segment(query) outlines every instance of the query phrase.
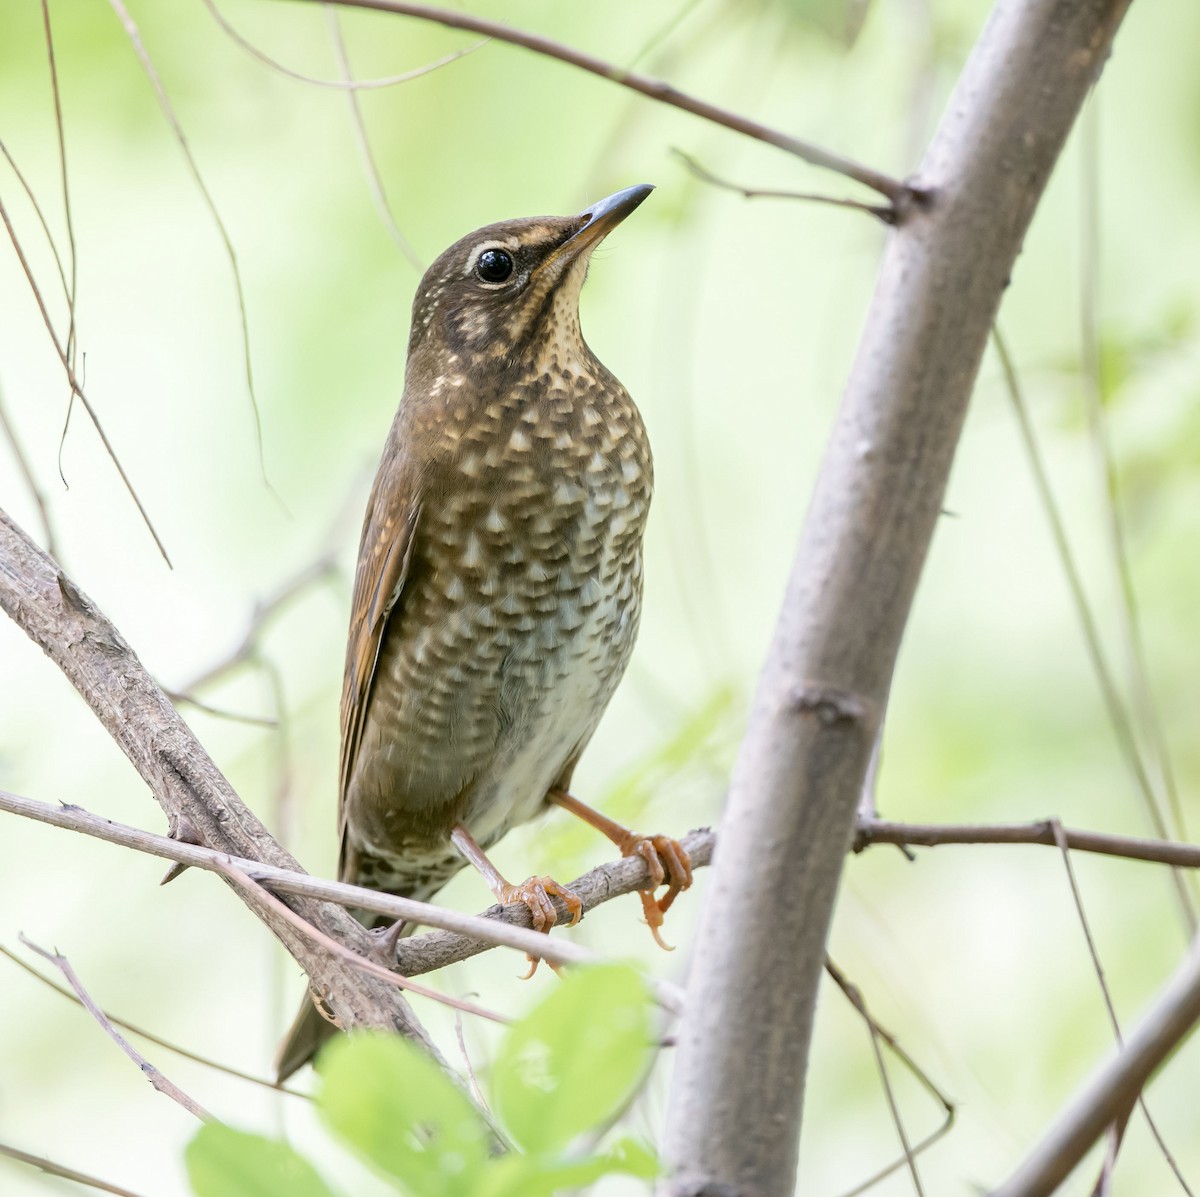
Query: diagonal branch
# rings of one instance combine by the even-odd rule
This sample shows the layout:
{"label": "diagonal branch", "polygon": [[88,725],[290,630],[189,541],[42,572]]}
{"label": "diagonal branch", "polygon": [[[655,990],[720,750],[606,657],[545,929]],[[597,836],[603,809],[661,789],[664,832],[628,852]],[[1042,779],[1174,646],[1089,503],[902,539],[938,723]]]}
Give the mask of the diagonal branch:
{"label": "diagonal branch", "polygon": [[[51,657],[83,697],[143,777],[177,834],[220,851],[298,872],[298,866],[236,794],[114,626],[4,512],[0,510],[0,607]],[[326,1001],[343,1026],[385,1027],[403,1032],[444,1063],[402,996],[385,982],[365,975],[334,959],[272,911],[259,894],[243,893],[242,897],[306,971],[316,992]],[[291,905],[304,919],[361,954],[369,954],[371,942],[368,932],[342,909],[308,899],[291,899]]]}
{"label": "diagonal branch", "polygon": [[992,1193],[991,1197],[1049,1197],[1069,1175],[1105,1129],[1127,1115],[1150,1078],[1200,1021],[1200,941],[1194,941],[1187,958],[1167,983],[1138,1025],[1127,1036],[1123,1047],[1076,1096],[1010,1179]]}
{"label": "diagonal branch", "polygon": [[811,164],[840,173],[885,196],[895,207],[903,207],[913,194],[907,184],[837,154],[676,89],[664,81],[631,71],[544,36],[462,11],[397,0],[323,0],[344,7],[356,7],[417,18],[490,37],[557,60],[620,85],[659,102],[696,115],[712,123],[786,151]]}
{"label": "diagonal branch", "polygon": [[84,987],[67,958],[59,953],[46,950],[22,935],[19,940],[29,949],[59,969],[82,1005],[93,1017],[127,1057],[134,1062],[153,1088],[171,1099],[201,1121],[213,1121],[213,1116],[176,1085],[139,1052],[120,1033]]}

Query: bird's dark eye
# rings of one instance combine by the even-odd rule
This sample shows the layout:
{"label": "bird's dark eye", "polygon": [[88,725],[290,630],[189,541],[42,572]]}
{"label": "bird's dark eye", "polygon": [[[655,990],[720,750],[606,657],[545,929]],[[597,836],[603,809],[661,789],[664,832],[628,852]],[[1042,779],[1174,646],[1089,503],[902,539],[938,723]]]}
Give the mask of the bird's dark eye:
{"label": "bird's dark eye", "polygon": [[481,280],[490,283],[501,283],[508,279],[513,272],[514,264],[512,256],[503,250],[495,249],[487,249],[480,254],[476,264],[476,271]]}

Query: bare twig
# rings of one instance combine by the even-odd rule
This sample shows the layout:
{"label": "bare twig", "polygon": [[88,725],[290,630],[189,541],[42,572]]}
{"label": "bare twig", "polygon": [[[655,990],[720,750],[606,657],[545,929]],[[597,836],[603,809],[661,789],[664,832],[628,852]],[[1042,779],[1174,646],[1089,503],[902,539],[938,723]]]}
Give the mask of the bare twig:
{"label": "bare twig", "polygon": [[[907,1167],[918,1197],[923,1197],[924,1192],[916,1166],[916,1156],[949,1129],[953,1117],[952,1108],[943,1096],[934,1089],[935,1095],[951,1113],[945,1124],[932,1137],[914,1147],[910,1142],[899,1111],[880,1044],[884,1042],[895,1051],[895,1040],[889,1035],[885,1035],[870,1013],[859,989],[827,957],[825,963],[826,972],[863,1019],[868,1030],[873,1053],[892,1121],[900,1141],[902,1153],[898,1166]],[[853,1191],[858,1194],[894,1170],[894,1166],[876,1174]],[[918,1071],[917,1076],[929,1086],[928,1080]]]}
{"label": "bare twig", "polygon": [[672,152],[680,159],[691,173],[700,180],[716,187],[734,192],[747,199],[770,198],[812,202],[858,210],[874,216],[890,226],[896,223],[897,212],[893,206],[871,204],[846,198],[829,196],[820,193],[754,188],[750,188],[718,177],[681,149],[675,147]]}
{"label": "bare twig", "polygon": [[[401,940],[397,953],[397,968],[406,976],[421,975],[472,956],[493,946],[504,946],[560,964],[587,963],[601,959],[597,954],[569,940],[557,939],[532,931],[530,913],[526,905],[495,906],[483,915],[472,915],[339,882],[325,880],[291,869],[278,867],[115,823],[75,806],[54,806],[0,790],[0,810],[216,873],[232,868],[248,879],[275,892],[313,898],[415,924],[443,928],[442,932]],[[628,857],[597,867],[568,885],[581,900],[584,914],[609,900],[645,888],[650,875],[641,857]],[[692,831],[681,841],[696,868],[710,863],[714,840],[712,831]],[[683,1006],[679,988],[664,981],[649,982],[661,1004],[676,1012]],[[561,919],[568,914],[560,899],[554,900]],[[368,953],[375,941],[367,940]]]}
{"label": "bare twig", "polygon": [[140,1197],[136,1193],[86,1173],[67,1167],[49,1159],[0,1142],[0,1156],[4,1156],[32,1166],[49,1175],[56,1176],[119,1197]]}
{"label": "bare twig", "polygon": [[[1173,817],[1175,834],[1185,838],[1187,832],[1169,749],[1150,678],[1122,514],[1117,468],[1109,437],[1101,377],[1099,318],[1101,249],[1099,199],[1099,106],[1094,93],[1082,120],[1082,192],[1080,302],[1080,334],[1084,401],[1093,465],[1101,494],[1109,563],[1118,600],[1119,624],[1130,682],[1132,710],[1141,727],[1158,786],[1144,795],[1156,834],[1167,836],[1161,805],[1163,798]],[[1194,897],[1186,888],[1180,889],[1185,923],[1192,936],[1198,928]]]}
{"label": "bare twig", "polygon": [[95,1002],[84,987],[67,959],[58,952],[47,951],[21,934],[20,943],[58,968],[78,997],[80,1002],[118,1046],[139,1068],[153,1087],[202,1121],[213,1121],[212,1116],[164,1075],[132,1046],[119,1032],[104,1012]]}
{"label": "bare twig", "polygon": [[259,640],[265,629],[278,614],[312,586],[334,576],[337,570],[337,554],[331,550],[325,552],[285,581],[268,597],[256,603],[240,640],[229,652],[178,688],[178,693],[190,702],[195,702],[190,696],[193,692],[212,684],[254,658]]}
{"label": "bare twig", "polygon": [[[1123,1039],[1117,1012],[1111,996],[1098,950],[1086,912],[1070,855],[1070,847],[1065,829],[1058,820],[1051,820],[1056,845],[1061,854],[1073,901],[1117,1046],[1123,1046]],[[1105,1191],[1115,1165],[1129,1116],[1133,1106],[1110,1127],[1110,1145],[1097,1186],[1098,1190]],[[1136,1104],[1140,1107],[1154,1141],[1186,1194],[1191,1197],[1191,1192],[1151,1114],[1144,1094],[1139,1094]]]}
{"label": "bare twig", "polygon": [[811,164],[840,173],[887,197],[892,204],[900,207],[913,194],[905,183],[800,139],[683,92],[665,82],[623,68],[539,34],[522,30],[462,11],[397,0],[327,0],[345,7],[356,7],[417,18],[487,36],[557,60],[630,89],[656,101],[694,114],[708,121],[788,152]]}
{"label": "bare twig", "polygon": [[[1120,695],[1101,641],[1095,617],[1076,563],[1038,445],[1013,360],[998,326],[993,329],[993,340],[999,359],[1037,491],[1044,510],[1084,636],[1084,640],[1114,737],[1158,835],[1165,840],[1168,833],[1151,780],[1145,766],[1125,704]],[[1185,919],[1190,926],[1194,920],[1192,900],[1181,877],[1173,873],[1172,880]]]}
{"label": "bare twig", "polygon": [[71,292],[58,246],[42,208],[32,188],[19,168],[15,160],[2,139],[0,139],[0,153],[6,160],[22,188],[41,226],[55,263],[67,304],[71,304]]}
{"label": "bare twig", "polygon": [[212,0],[202,0],[205,7],[216,22],[232,41],[263,64],[291,79],[321,88],[354,92],[387,88],[405,83],[435,71],[472,53],[488,43],[487,39],[406,72],[384,77],[364,80],[347,79],[329,80],[315,77],[293,70],[267,54],[241,34],[228,20]]}
{"label": "bare twig", "polygon": [[[852,850],[859,853],[873,844],[884,843],[915,847],[931,847],[954,844],[1017,844],[1056,845],[1055,819],[1046,819],[1032,822],[1005,824],[913,824],[876,819],[858,821]],[[1063,828],[1062,833],[1069,849],[1134,860],[1163,864],[1178,868],[1200,868],[1200,845]]]}
{"label": "bare twig", "polygon": [[[189,826],[199,840],[215,850],[298,872],[295,860],[283,850],[235,793],[116,629],[4,512],[0,512],[0,606],[59,666],[141,774],[168,818]],[[400,994],[392,986],[352,970],[315,946],[256,895],[244,894],[248,904],[295,957],[342,1025],[396,1028],[422,1045],[440,1064],[446,1064]],[[371,954],[370,933],[341,909],[310,900],[293,899],[294,907],[306,920],[363,955]]]}
{"label": "bare twig", "polygon": [[[663,1149],[666,1197],[692,1197],[716,1191],[786,1193],[794,1187],[804,1087],[824,949],[860,793],[922,566],[940,514],[954,453],[989,333],[1030,220],[1090,86],[1104,62],[1129,0],[999,0],[964,69],[909,194],[926,196],[889,237],[859,350],[827,447],[731,781],[719,834],[721,844],[695,936],[705,949],[694,960],[672,1078]],[[770,893],[775,914],[768,924],[761,917],[762,893]]]}
{"label": "bare twig", "polygon": [[[373,961],[360,956],[309,924],[267,890],[263,889],[263,899],[275,909],[278,915],[316,943],[351,966],[396,986],[457,1010],[503,1024],[510,1021],[504,1016],[473,1003],[458,999],[416,982]],[[244,891],[262,888],[242,871],[227,863],[216,863],[214,869]]]}
{"label": "bare twig", "polygon": [[77,258],[68,176],[63,115],[48,0],[41,0],[43,23],[54,108],[64,215],[68,243],[70,276],[68,295],[69,324],[66,353],[72,371],[74,370],[76,343]]}
{"label": "bare twig", "polygon": [[[346,93],[355,139],[376,211],[384,227],[403,255],[418,272],[424,272],[425,266],[412,245],[399,228],[388,200],[382,178],[368,139],[357,90],[350,87]],[[336,10],[327,6],[324,11],[339,68],[347,83],[352,83],[353,79],[348,53]]]}
{"label": "bare twig", "polygon": [[[173,1053],[212,1070],[275,1092],[281,1092],[310,1101],[309,1095],[300,1091],[221,1063],[166,1039],[136,1024],[121,1018],[106,1010],[104,1014],[112,1024]],[[44,985],[77,1005],[82,1005],[80,998],[70,989],[61,985],[0,944],[0,955],[7,959]]]}
{"label": "bare twig", "polygon": [[4,224],[54,347],[66,373],[73,397],[77,397],[87,413],[108,456],[117,471],[123,485],[130,496],[164,560],[170,565],[170,558],[141,498],[135,489],[103,427],[93,406],[84,392],[73,365],[73,344],[69,340],[67,349],[60,343],[47,307],[29,263],[4,204],[0,200],[0,219]]}
{"label": "bare twig", "polygon": [[38,483],[29,461],[16,434],[16,430],[7,413],[3,390],[0,388],[0,429],[9,445],[27,489],[38,511],[45,540],[45,546],[51,557],[57,559],[59,555],[56,539],[45,496]]}
{"label": "bare twig", "polygon": [[1200,944],[1194,941],[1184,962],[1160,992],[1147,1013],[1126,1038],[1125,1046],[1083,1087],[1008,1181],[992,1192],[991,1197],[1049,1197],[1069,1175],[1100,1136],[1130,1110],[1150,1078],[1200,1021]]}
{"label": "bare twig", "polygon": [[219,234],[233,277],[241,331],[243,364],[247,390],[251,405],[260,473],[265,486],[281,502],[267,475],[263,430],[253,374],[248,316],[241,273],[233,243],[214,199],[203,179],[184,132],[152,60],[141,38],[140,31],[122,0],[109,0],[109,4],[122,26],[138,60],[151,85],[157,102],[185,159],[186,163]]}

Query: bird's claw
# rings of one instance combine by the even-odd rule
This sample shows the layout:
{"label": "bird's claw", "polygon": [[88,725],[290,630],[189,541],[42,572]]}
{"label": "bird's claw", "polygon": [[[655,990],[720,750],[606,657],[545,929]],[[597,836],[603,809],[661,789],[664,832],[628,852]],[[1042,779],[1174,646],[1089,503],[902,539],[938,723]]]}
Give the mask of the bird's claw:
{"label": "bird's claw", "polygon": [[[582,901],[578,896],[549,877],[531,877],[519,885],[505,884],[496,894],[498,900],[504,905],[522,903],[529,909],[534,931],[547,933],[557,922],[558,916],[550,895],[558,896],[565,904],[571,917],[568,925],[575,925],[583,914]],[[527,981],[534,975],[541,959],[528,953],[529,971],[520,978]]]}
{"label": "bird's claw", "polygon": [[582,900],[572,892],[549,877],[538,877],[534,876],[519,885],[505,884],[497,890],[496,897],[503,905],[523,903],[529,910],[534,931],[547,932],[557,923],[558,916],[551,899],[551,895],[561,898],[566,906],[571,917],[568,925],[575,925],[583,915]]}
{"label": "bird's claw", "polygon": [[[624,857],[639,856],[645,861],[652,884],[639,892],[646,921],[657,944],[665,950],[675,950],[663,940],[659,930],[663,923],[665,914],[677,895],[692,885],[692,867],[690,857],[679,841],[663,835],[642,836],[630,831],[618,845]],[[655,898],[655,891],[664,884],[669,887],[660,900]]]}

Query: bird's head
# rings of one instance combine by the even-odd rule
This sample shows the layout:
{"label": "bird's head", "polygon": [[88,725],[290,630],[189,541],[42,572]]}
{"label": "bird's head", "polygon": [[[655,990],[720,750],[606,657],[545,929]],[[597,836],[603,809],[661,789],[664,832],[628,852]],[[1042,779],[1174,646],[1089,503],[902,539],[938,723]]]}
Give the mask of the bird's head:
{"label": "bird's head", "polygon": [[454,355],[483,369],[534,364],[542,354],[569,356],[583,349],[578,317],[578,302],[591,254],[599,242],[646,198],[653,188],[643,183],[616,193],[573,216],[518,219],[486,226],[458,241],[438,257],[423,277],[414,300],[409,347],[410,374],[424,356]]}

